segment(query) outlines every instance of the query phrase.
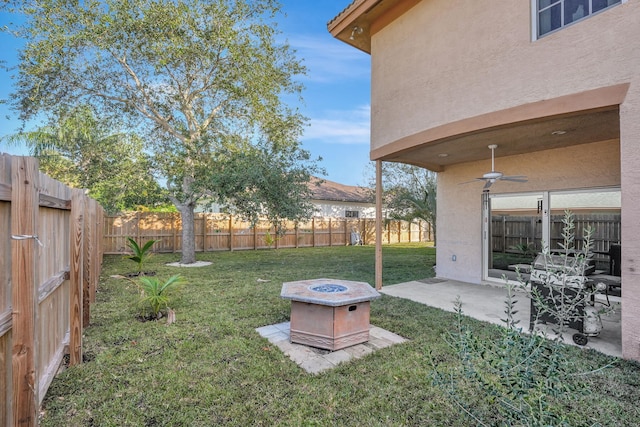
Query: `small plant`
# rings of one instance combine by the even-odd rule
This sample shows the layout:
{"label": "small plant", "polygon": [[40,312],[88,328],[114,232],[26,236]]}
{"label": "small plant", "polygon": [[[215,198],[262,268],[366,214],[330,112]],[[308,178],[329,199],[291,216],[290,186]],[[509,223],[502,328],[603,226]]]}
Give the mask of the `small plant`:
{"label": "small plant", "polygon": [[141,296],[138,303],[144,315],[148,315],[152,318],[159,318],[163,310],[168,308],[170,300],[169,291],[181,285],[186,283],[180,275],[174,275],[164,282],[156,277],[149,277],[143,276],[138,279],[137,284],[141,290]]}
{"label": "small plant", "polygon": [[534,244],[532,243],[521,243],[511,247],[510,249],[515,251],[524,256],[533,258],[537,253],[537,251]]}
{"label": "small plant", "polygon": [[[455,305],[456,317],[456,330],[448,337],[448,342],[458,355],[459,365],[447,373],[436,366],[431,356],[433,369],[432,381],[448,394],[451,399],[479,426],[500,425],[536,426],[567,425],[563,415],[555,410],[552,399],[562,393],[579,391],[571,379],[573,368],[564,358],[560,349],[560,343],[535,334],[523,335],[517,327],[518,321],[514,319],[515,294],[513,285],[507,284],[507,298],[505,302],[506,325],[495,340],[487,341],[474,336],[464,320],[461,301],[457,300]],[[477,396],[485,396],[489,403],[492,413],[482,413],[472,407]]]}
{"label": "small plant", "polygon": [[[517,286],[529,296],[535,307],[535,316],[541,319],[550,320],[557,326],[552,330],[560,339],[567,329],[581,323],[585,314],[584,309],[589,305],[593,305],[594,295],[603,289],[604,284],[588,282],[586,277],[592,255],[594,228],[589,226],[584,229],[582,250],[577,249],[575,242],[575,226],[573,214],[566,210],[563,220],[562,241],[559,245],[561,249],[557,255],[551,254],[548,247],[544,248],[542,254],[543,270],[535,270],[531,278],[532,284],[529,290],[527,283],[519,274]],[[574,340],[577,344],[584,338],[581,333],[574,335]],[[598,311],[598,316],[608,310],[604,308]]]}
{"label": "small plant", "polygon": [[145,243],[142,247],[131,237],[127,237],[127,245],[133,253],[133,255],[125,257],[137,263],[138,268],[137,271],[138,275],[143,275],[143,266],[149,259],[153,255],[150,251],[151,247],[158,241],[156,240],[150,240]]}
{"label": "small plant", "polygon": [[278,239],[278,238],[273,236],[268,232],[270,231],[266,231],[263,238],[266,245],[271,249],[271,247],[275,244]]}

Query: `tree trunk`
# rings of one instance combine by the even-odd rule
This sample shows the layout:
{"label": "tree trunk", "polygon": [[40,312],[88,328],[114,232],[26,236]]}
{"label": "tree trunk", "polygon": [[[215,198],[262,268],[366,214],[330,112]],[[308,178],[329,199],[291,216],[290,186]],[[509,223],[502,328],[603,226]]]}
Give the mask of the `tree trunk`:
{"label": "tree trunk", "polygon": [[182,226],[182,249],[181,264],[191,264],[196,262],[195,253],[195,232],[194,209],[195,205],[192,203],[187,203],[180,206],[179,209],[181,214]]}

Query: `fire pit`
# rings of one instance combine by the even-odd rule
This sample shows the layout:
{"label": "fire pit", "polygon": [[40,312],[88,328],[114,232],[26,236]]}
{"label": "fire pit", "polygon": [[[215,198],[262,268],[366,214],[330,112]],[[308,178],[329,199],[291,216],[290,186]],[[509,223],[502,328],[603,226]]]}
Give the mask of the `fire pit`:
{"label": "fire pit", "polygon": [[381,295],[367,283],[351,281],[328,279],[314,279],[283,283],[281,297],[292,301],[291,306],[290,336],[292,342],[329,350],[336,350],[369,341],[369,328],[370,300],[377,298]]}

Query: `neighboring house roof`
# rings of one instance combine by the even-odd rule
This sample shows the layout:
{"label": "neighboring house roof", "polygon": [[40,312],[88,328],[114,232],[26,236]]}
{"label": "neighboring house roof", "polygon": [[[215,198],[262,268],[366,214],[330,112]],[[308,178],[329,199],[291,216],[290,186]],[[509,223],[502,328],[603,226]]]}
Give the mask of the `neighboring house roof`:
{"label": "neighboring house roof", "polygon": [[372,203],[372,201],[365,189],[360,187],[341,184],[329,180],[312,177],[309,183],[309,187],[312,192],[312,196],[314,200],[350,202],[365,203]]}

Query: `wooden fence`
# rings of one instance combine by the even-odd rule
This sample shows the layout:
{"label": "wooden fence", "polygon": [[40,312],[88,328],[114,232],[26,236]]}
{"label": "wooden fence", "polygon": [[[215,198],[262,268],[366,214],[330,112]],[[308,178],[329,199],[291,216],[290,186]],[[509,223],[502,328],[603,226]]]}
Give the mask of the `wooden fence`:
{"label": "wooden fence", "polygon": [[[274,248],[292,248],[334,246],[352,244],[352,233],[357,233],[365,244],[373,244],[375,240],[375,219],[323,218],[316,217],[305,223],[288,223],[284,235],[270,243],[270,237],[275,238],[273,226],[267,221],[261,221],[253,228],[250,223],[226,214],[196,213],[195,224],[196,250],[201,252]],[[154,252],[181,252],[182,229],[180,215],[176,213],[156,213],[135,212],[116,216],[105,216],[104,243],[104,254],[119,254],[128,252],[126,237],[132,237],[140,243],[153,239],[158,241],[153,247]],[[432,241],[432,230],[429,223],[423,222],[389,221],[384,228],[383,243]]]}
{"label": "wooden fence", "polygon": [[[538,216],[504,216],[494,215],[492,219],[492,248],[494,252],[505,252],[516,251],[515,246],[525,244],[531,244],[539,251],[542,247],[542,224]],[[595,231],[592,237],[594,245],[593,250],[597,252],[607,252],[611,244],[620,244],[621,234],[621,214],[578,214],[574,215],[575,232],[577,249],[581,249],[583,232],[587,226],[593,227]],[[552,215],[551,218],[549,247],[557,249],[562,241],[563,219],[564,215]]]}
{"label": "wooden fence", "polygon": [[29,157],[15,157],[0,154],[0,382],[0,425],[13,426],[38,426],[39,406],[65,355],[69,354],[69,363],[73,365],[82,362],[82,329],[88,325],[90,304],[94,300],[102,259],[103,210],[95,201],[86,197],[83,191],[71,189],[39,172],[37,159]]}

